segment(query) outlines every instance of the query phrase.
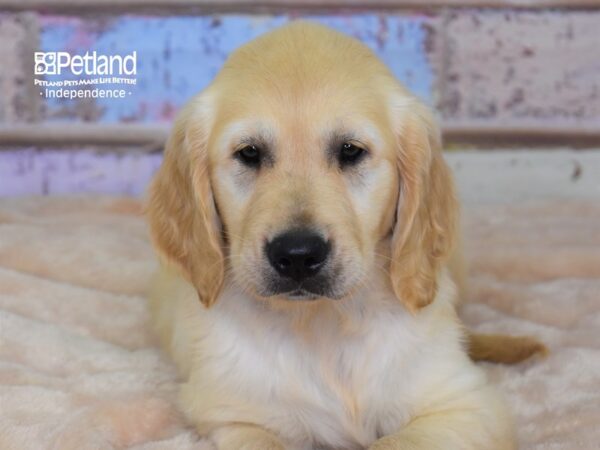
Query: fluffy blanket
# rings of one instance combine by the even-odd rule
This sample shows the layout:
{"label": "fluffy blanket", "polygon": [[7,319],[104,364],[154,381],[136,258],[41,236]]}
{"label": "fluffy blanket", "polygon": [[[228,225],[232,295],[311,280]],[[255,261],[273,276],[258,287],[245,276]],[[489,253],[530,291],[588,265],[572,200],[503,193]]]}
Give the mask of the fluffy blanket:
{"label": "fluffy blanket", "polygon": [[[0,200],[0,448],[8,450],[199,449],[211,449],[211,445],[197,436],[176,411],[177,373],[157,348],[148,325],[144,291],[155,265],[137,200],[89,197],[68,199],[42,198]],[[470,302],[463,306],[462,315],[470,327],[482,331],[536,335],[549,345],[551,354],[513,367],[485,365],[490,376],[506,394],[514,410],[521,449],[598,449],[600,440],[600,204],[566,202],[523,206],[481,205],[465,212],[465,239],[471,259]]]}

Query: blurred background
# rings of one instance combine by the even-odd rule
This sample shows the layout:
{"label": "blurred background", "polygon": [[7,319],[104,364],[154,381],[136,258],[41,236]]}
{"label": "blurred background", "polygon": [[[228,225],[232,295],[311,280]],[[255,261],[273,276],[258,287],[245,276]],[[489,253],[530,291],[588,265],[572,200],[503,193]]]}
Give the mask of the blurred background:
{"label": "blurred background", "polygon": [[[246,0],[0,0],[0,195],[96,193],[141,195],[161,159],[162,145],[174,115],[184,102],[208,84],[232,50],[258,35],[299,17],[317,21],[356,37],[371,47],[412,91],[437,110],[453,169],[469,173],[458,178],[464,194],[517,196],[528,195],[600,195],[600,158],[597,153],[580,151],[597,148],[600,141],[600,0],[438,0],[427,2],[416,0],[263,0],[258,2]],[[125,98],[54,98],[35,80],[56,83],[96,78],[64,71],[60,74],[35,75],[34,52],[66,52],[77,55],[95,52],[107,55],[136,54],[137,70],[130,85],[115,84],[116,89],[126,88]],[[538,176],[536,186],[524,186],[533,170]],[[67,88],[78,91],[98,88],[91,85]]]}
{"label": "blurred background", "polygon": [[[360,39],[373,49],[411,90],[436,111],[444,136],[446,157],[455,174],[462,202],[465,251],[469,264],[469,292],[459,314],[468,328],[481,332],[536,336],[550,348],[549,356],[514,366],[484,366],[491,379],[502,388],[513,410],[521,449],[597,450],[600,439],[600,137],[600,0],[88,0],[0,0],[0,406],[0,449],[56,449],[209,450],[209,446],[176,413],[177,377],[154,343],[148,324],[145,295],[156,264],[138,201],[160,163],[165,139],[178,108],[210,82],[232,49],[263,33],[297,18],[315,20]],[[57,73],[61,59],[94,55],[135,59],[135,73],[86,74],[76,65]],[[123,98],[101,98],[100,91],[121,93]]]}

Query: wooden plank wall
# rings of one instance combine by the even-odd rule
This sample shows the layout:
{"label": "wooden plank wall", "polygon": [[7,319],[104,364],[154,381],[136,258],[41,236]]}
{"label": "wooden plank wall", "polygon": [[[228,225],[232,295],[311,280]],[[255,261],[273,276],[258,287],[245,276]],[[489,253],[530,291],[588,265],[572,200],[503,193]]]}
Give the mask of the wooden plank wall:
{"label": "wooden plank wall", "polygon": [[[598,0],[565,1],[553,0],[524,1],[444,0],[425,2],[413,0],[336,1],[228,0],[224,1],[188,0],[137,0],[126,2],[114,0],[72,1],[0,0],[0,169],[0,194],[18,191],[14,179],[9,186],[8,175],[37,163],[50,167],[48,156],[36,161],[35,152],[57,152],[59,160],[63,152],[84,151],[103,159],[107,151],[121,157],[158,151],[179,106],[209,83],[230,51],[250,39],[298,17],[318,21],[356,37],[370,46],[408,87],[438,111],[447,143],[597,145],[600,140],[600,60],[598,56],[600,13]],[[64,83],[83,78],[70,74],[34,76],[34,52],[48,52],[137,54],[136,85],[126,87],[127,95],[122,99],[82,99],[70,100],[50,98],[44,88],[34,85],[35,78]]]}

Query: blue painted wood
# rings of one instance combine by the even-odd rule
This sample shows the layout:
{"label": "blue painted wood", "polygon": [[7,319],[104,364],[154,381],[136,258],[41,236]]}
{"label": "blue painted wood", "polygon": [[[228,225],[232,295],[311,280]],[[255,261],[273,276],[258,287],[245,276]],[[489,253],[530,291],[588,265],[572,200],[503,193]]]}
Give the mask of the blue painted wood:
{"label": "blue painted wood", "polygon": [[[98,99],[94,101],[46,99],[46,117],[50,120],[116,122],[166,122],[172,119],[177,109],[188,99],[207,85],[216,74],[230,52],[244,43],[295,18],[286,15],[258,16],[230,14],[232,15],[176,17],[120,16],[105,20],[57,16],[43,16],[40,39],[42,51],[67,51],[73,54],[84,54],[87,50],[105,54],[126,54],[137,51],[137,86],[130,88],[131,94],[122,99]],[[427,101],[431,101],[434,76],[425,49],[429,18],[421,15],[384,15],[369,13],[357,13],[345,15],[308,16],[303,18],[317,21],[358,38],[371,47],[390,67],[395,74],[414,92]],[[47,80],[80,79],[74,75],[46,76]]]}
{"label": "blue painted wood", "polygon": [[124,195],[138,196],[143,194],[152,176],[159,166],[162,159],[162,154],[149,154],[132,151],[124,154],[108,153],[99,153],[90,148],[77,151],[47,149],[43,150],[29,149],[0,151],[0,196],[81,194],[86,193]]}

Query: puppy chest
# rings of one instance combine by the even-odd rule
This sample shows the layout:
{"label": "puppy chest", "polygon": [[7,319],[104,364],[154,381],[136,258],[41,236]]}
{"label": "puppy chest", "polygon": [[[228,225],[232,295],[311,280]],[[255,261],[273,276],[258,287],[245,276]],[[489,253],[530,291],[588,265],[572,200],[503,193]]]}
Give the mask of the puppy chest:
{"label": "puppy chest", "polygon": [[308,425],[308,433],[325,448],[364,448],[381,436],[397,429],[409,420],[408,416],[409,406],[403,403],[402,395],[396,383],[391,383],[386,374],[371,370],[363,364],[349,365],[347,361],[336,363],[336,355],[332,355],[329,360],[320,361],[312,373],[314,378],[304,383],[302,391],[298,393],[292,385],[287,388],[288,394],[291,398],[300,397],[296,407],[288,412],[300,422]]}
{"label": "puppy chest", "polygon": [[298,445],[304,442],[317,442],[325,448],[362,448],[383,435],[397,429],[409,420],[410,407],[407,395],[403,391],[397,356],[378,345],[374,345],[372,335],[361,339],[350,341],[327,341],[325,336],[319,344],[287,338],[265,340],[250,338],[235,346],[235,350],[227,353],[228,361],[221,364],[230,368],[227,375],[214,380],[224,390],[235,396],[240,404],[253,404],[259,413],[250,418],[260,425],[277,432]]}

